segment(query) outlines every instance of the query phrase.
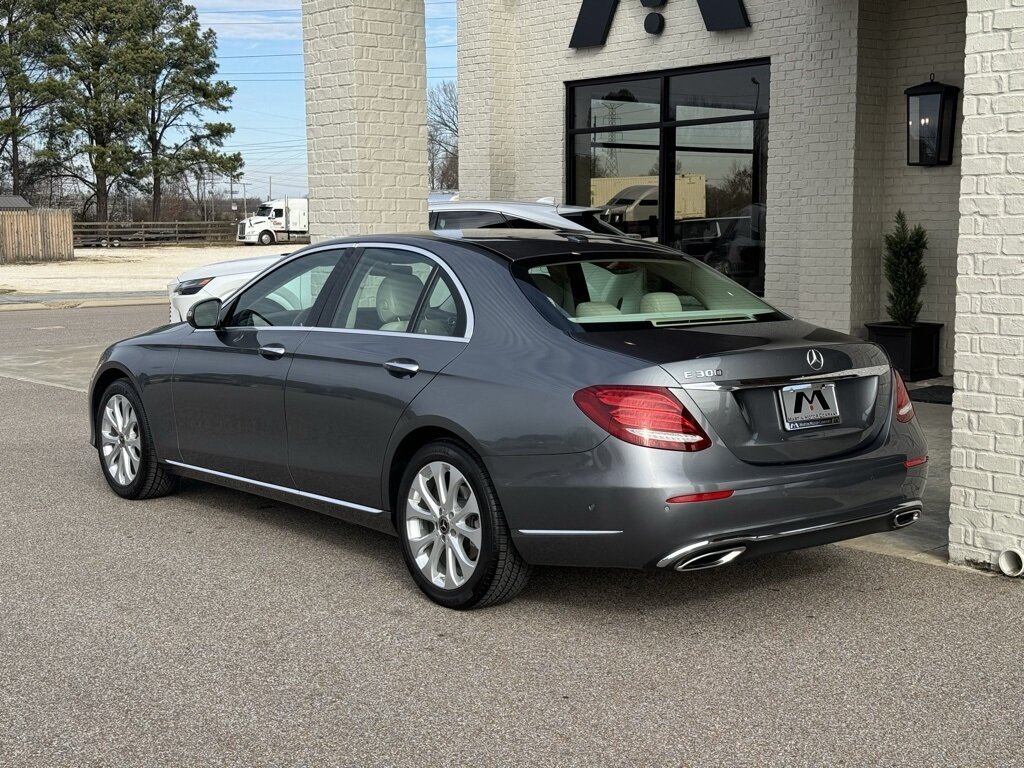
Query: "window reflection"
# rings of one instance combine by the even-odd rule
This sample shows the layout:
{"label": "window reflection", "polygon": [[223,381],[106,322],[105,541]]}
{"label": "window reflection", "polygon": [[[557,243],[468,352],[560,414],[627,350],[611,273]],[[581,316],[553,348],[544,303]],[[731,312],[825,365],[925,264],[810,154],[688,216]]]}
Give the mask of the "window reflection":
{"label": "window reflection", "polygon": [[629,235],[657,240],[659,231],[659,147],[657,130],[605,132],[578,136],[576,146],[576,202],[583,204],[602,207],[604,211],[603,217],[608,223]]}
{"label": "window reflection", "polygon": [[[709,264],[758,294],[763,293],[766,177],[770,67],[767,63],[721,69],[670,73],[650,78],[588,83],[572,87],[569,95],[573,106],[570,141],[573,148],[570,172],[572,202],[603,208],[603,219],[631,236],[663,241]],[[668,96],[667,104],[660,103],[663,90]]]}

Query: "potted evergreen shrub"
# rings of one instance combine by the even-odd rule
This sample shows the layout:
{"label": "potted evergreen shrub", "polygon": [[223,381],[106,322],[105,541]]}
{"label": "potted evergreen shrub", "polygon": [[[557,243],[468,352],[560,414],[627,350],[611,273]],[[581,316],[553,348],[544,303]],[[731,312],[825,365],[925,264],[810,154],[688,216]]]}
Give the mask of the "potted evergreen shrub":
{"label": "potted evergreen shrub", "polygon": [[922,305],[920,294],[927,281],[927,271],[922,260],[928,245],[927,232],[919,225],[909,228],[904,212],[900,209],[896,216],[894,230],[885,237],[884,273],[889,284],[887,313],[891,321],[866,324],[870,341],[877,343],[885,349],[894,365],[906,380],[913,381],[939,376],[939,339],[943,324],[917,321]]}

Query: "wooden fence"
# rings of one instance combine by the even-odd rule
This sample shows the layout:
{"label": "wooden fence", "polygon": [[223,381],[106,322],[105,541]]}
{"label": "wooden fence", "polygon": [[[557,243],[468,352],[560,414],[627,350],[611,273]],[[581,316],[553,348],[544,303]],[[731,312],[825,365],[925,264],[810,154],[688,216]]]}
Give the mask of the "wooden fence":
{"label": "wooden fence", "polygon": [[74,258],[74,248],[71,212],[66,210],[33,209],[25,211],[0,211],[0,264],[43,262],[70,260]]}
{"label": "wooden fence", "polygon": [[231,222],[171,222],[74,222],[74,246],[119,247],[143,247],[166,244],[234,241],[238,224]]}

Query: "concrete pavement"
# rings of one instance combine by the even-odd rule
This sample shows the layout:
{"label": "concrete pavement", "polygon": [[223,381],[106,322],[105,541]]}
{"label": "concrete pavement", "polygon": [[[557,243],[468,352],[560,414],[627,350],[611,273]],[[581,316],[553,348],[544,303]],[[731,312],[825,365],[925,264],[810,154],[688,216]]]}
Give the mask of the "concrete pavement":
{"label": "concrete pavement", "polygon": [[0,265],[0,295],[17,300],[19,294],[58,294],[62,293],[129,294],[166,292],[166,284],[183,272],[203,265],[229,260],[287,253],[302,246],[295,243],[280,242],[269,246],[230,244],[164,245],[145,248],[77,248],[74,260],[62,262]]}
{"label": "concrete pavement", "polygon": [[[0,364],[0,397],[6,421],[0,439],[0,763],[15,765],[457,765],[927,765],[1016,763],[1024,747],[1020,626],[1023,582],[833,546],[767,558],[729,569],[688,574],[542,569],[516,602],[465,615],[437,608],[420,596],[405,570],[395,540],[306,511],[198,483],[187,484],[177,495],[149,502],[124,502],[107,489],[86,438],[87,420],[82,392],[9,379],[10,361]],[[96,347],[163,321],[157,307],[130,309],[21,312],[0,316],[1,348],[62,349],[66,366],[36,371],[40,380],[77,388],[84,382],[71,348]]]}

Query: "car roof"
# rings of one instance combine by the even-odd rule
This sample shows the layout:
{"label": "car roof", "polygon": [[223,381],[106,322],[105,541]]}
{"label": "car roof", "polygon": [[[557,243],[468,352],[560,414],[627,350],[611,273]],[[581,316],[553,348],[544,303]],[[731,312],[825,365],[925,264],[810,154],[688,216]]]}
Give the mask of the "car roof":
{"label": "car roof", "polygon": [[563,205],[545,202],[500,201],[488,200],[460,201],[430,202],[429,207],[431,211],[456,211],[465,210],[474,211],[478,210],[491,211],[524,216],[540,214],[550,214],[563,215],[569,213],[594,212],[602,211],[602,208],[589,206]]}
{"label": "car roof", "polygon": [[571,254],[578,255],[605,253],[611,250],[639,257],[684,257],[681,253],[661,245],[633,239],[577,230],[554,231],[548,230],[523,230],[509,235],[510,230],[485,230],[453,230],[393,235],[380,235],[342,238],[318,243],[319,246],[381,243],[421,247],[427,249],[439,243],[456,244],[474,248],[513,262],[521,260]]}

